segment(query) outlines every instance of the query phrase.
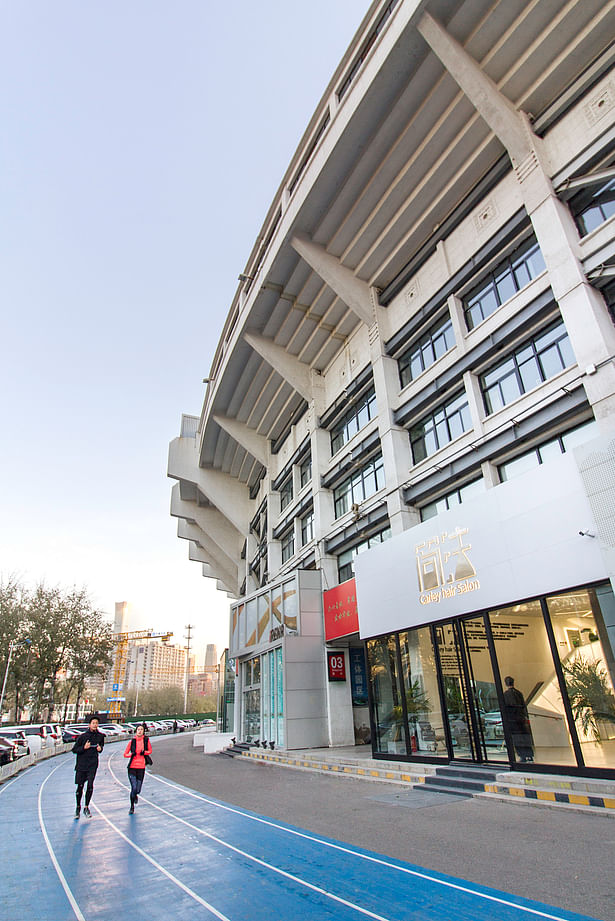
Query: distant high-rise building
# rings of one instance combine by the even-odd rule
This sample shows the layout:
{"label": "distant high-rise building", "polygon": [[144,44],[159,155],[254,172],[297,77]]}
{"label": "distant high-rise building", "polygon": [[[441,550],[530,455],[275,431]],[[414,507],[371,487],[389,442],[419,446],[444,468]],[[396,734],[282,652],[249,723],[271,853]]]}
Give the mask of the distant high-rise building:
{"label": "distant high-rise building", "polygon": [[206,671],[208,667],[215,667],[217,664],[217,648],[215,644],[208,644],[206,648],[204,664]]}
{"label": "distant high-rise building", "polygon": [[145,690],[174,686],[183,687],[185,679],[186,659],[186,648],[152,641],[143,644],[135,643],[131,644],[128,649],[126,672],[124,689],[137,688]]}

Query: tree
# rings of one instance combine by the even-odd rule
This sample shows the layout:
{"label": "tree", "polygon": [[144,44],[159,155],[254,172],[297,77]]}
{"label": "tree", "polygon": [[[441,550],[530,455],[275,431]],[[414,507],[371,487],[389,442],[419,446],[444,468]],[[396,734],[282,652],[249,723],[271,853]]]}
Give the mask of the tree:
{"label": "tree", "polygon": [[[16,576],[12,575],[6,578],[0,578],[0,687],[7,676],[6,699],[13,699],[15,703],[15,715],[18,720],[19,703],[28,677],[28,668],[30,661],[30,645],[22,644],[28,637],[29,620],[28,615],[28,592],[20,580]],[[11,642],[13,646],[9,673],[7,668]]]}
{"label": "tree", "polygon": [[86,682],[86,676],[104,673],[111,662],[111,628],[101,613],[93,608],[86,589],[74,587],[68,590],[57,587],[49,588],[41,581],[32,592],[26,589],[20,581],[13,577],[0,581],[0,668],[4,664],[5,672],[10,643],[29,638],[32,645],[14,648],[10,671],[10,687],[18,712],[20,696],[27,692],[29,706],[39,714],[51,715],[56,702],[56,691],[60,677],[65,682],[62,691],[65,705],[73,692],[77,695],[77,702]]}

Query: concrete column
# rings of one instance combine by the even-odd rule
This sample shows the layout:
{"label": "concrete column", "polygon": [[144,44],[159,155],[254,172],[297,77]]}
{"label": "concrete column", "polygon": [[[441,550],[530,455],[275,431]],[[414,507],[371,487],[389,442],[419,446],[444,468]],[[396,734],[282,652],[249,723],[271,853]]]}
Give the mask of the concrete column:
{"label": "concrete column", "polygon": [[[370,353],[378,413],[378,423],[382,452],[385,477],[387,507],[392,534],[401,533],[415,523],[414,517],[406,504],[400,486],[408,479],[412,466],[412,458],[408,433],[405,428],[395,425],[393,421],[393,410],[398,401],[400,383],[397,361],[386,355],[381,330],[381,326],[378,322],[370,328]],[[382,309],[375,304],[376,316],[381,319]]]}

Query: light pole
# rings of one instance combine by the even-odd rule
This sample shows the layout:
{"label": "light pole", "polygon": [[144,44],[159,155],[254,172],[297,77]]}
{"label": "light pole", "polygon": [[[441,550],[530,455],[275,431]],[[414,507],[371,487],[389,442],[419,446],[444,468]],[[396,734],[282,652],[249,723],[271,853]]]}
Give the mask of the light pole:
{"label": "light pole", "polygon": [[8,676],[13,650],[22,646],[29,645],[32,643],[28,638],[19,642],[9,641],[9,651],[3,684],[1,693],[0,694],[0,721],[2,714],[2,708],[7,682]]}

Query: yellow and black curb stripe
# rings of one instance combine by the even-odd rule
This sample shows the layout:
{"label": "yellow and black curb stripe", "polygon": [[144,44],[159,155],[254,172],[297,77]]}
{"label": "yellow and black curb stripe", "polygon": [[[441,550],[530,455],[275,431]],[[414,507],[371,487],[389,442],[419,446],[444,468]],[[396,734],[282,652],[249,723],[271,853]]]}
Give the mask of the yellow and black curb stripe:
{"label": "yellow and black curb stripe", "polygon": [[486,784],[485,789],[486,793],[504,794],[529,799],[564,804],[588,806],[609,809],[615,809],[615,798],[611,798],[594,795],[544,790],[530,789],[526,787],[520,787]]}

